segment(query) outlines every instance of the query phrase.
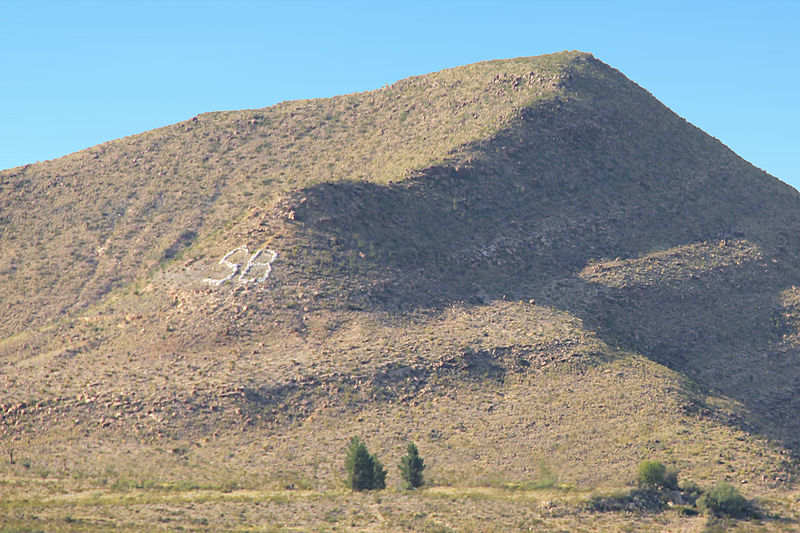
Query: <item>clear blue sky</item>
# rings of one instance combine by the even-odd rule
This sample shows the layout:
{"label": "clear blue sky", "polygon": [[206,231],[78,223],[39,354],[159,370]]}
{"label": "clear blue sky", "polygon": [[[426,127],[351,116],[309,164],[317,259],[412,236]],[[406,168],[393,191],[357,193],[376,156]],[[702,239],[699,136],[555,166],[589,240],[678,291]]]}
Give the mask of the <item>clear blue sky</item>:
{"label": "clear blue sky", "polygon": [[206,111],[264,107],[283,100],[320,97],[373,89],[405,77],[482,60],[533,55],[575,49],[589,52],[627,75],[685,118],[722,141],[746,159],[792,185],[800,188],[800,28],[800,1],[588,2],[573,1],[481,2],[472,1],[334,2],[158,1],[0,0],[0,169],[54,158],[98,143],[180,121]]}

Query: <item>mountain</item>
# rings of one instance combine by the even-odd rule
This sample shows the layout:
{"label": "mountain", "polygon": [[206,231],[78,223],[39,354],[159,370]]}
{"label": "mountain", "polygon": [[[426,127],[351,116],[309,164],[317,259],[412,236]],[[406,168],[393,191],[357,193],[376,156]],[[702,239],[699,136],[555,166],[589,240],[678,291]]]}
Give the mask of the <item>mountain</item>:
{"label": "mountain", "polygon": [[[408,529],[505,527],[504,507],[525,527],[608,527],[607,518],[587,512],[576,495],[627,484],[641,459],[658,458],[703,484],[727,479],[780,516],[792,515],[800,431],[800,194],[756,168],[658,102],[652,95],[588,53],[565,52],[537,57],[485,62],[403,80],[382,89],[326,99],[286,102],[265,109],[202,114],[182,123],[106,143],[68,156],[0,172],[0,385],[0,441],[21,460],[0,467],[29,504],[7,500],[22,525],[33,508],[50,525],[63,518],[40,479],[57,479],[64,490],[196,487],[279,491],[290,485],[322,494],[341,488],[344,446],[351,435],[361,435],[391,468],[414,439],[427,463],[430,488],[414,505],[428,506],[420,517],[404,511],[407,495],[393,494],[382,511],[386,528]],[[535,512],[510,497],[481,492],[490,505],[438,507],[435,499],[481,487],[545,486],[556,494],[529,493],[526,501],[550,502]],[[319,530],[322,512],[305,510],[300,526]],[[674,513],[652,528],[679,529],[684,519]],[[86,516],[82,525],[101,529],[110,523]],[[363,527],[373,519],[354,513],[351,527]],[[206,520],[219,529],[232,527],[216,515]],[[398,472],[389,468],[388,485],[400,485]],[[294,510],[306,504],[280,493]],[[273,509],[276,522],[294,523]],[[372,504],[347,499],[344,506]]]}

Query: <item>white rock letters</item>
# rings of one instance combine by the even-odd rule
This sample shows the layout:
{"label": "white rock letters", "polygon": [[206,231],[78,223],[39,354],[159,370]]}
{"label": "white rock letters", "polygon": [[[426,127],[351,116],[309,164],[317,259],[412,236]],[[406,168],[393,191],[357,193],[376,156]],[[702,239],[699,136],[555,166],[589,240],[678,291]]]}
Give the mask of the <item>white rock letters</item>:
{"label": "white rock letters", "polygon": [[[219,264],[231,269],[230,274],[220,279],[206,278],[202,281],[215,286],[219,286],[231,280],[239,273],[237,283],[260,283],[265,281],[269,276],[272,270],[271,263],[277,258],[277,252],[269,249],[261,249],[252,254],[243,268],[240,263],[229,262],[229,258],[238,252],[243,252],[245,255],[251,253],[247,247],[238,247],[228,252],[220,259]],[[264,271],[259,277],[249,277],[250,271],[256,267],[264,267]],[[267,261],[257,261],[262,255],[267,257]]]}

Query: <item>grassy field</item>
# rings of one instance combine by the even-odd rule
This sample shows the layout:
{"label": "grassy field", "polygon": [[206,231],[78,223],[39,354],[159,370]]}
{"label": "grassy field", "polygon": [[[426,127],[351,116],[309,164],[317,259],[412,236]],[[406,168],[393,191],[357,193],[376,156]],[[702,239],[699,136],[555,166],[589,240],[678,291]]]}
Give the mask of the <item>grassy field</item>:
{"label": "grassy field", "polygon": [[[646,509],[604,512],[594,511],[592,505],[598,498],[618,497],[632,491],[629,487],[583,490],[572,487],[531,489],[513,487],[431,487],[413,491],[391,490],[369,493],[352,493],[348,491],[205,489],[166,486],[127,490],[79,487],[74,484],[53,482],[30,493],[1,501],[0,531],[140,531],[337,531],[599,531],[796,531],[800,526],[800,515],[790,509],[795,502],[765,498],[758,502],[764,513],[762,517],[737,521],[700,515],[685,515],[680,506],[657,512]],[[30,487],[30,480],[6,480],[2,483]]]}

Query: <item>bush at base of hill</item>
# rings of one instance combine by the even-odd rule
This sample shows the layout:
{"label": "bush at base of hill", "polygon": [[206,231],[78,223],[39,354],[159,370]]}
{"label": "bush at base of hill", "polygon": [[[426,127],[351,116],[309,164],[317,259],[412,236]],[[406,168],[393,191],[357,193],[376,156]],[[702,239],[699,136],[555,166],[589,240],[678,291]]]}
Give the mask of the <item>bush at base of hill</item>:
{"label": "bush at base of hill", "polygon": [[741,517],[750,515],[754,512],[749,502],[740,494],[736,488],[727,483],[723,482],[716,485],[698,499],[697,504],[701,510],[705,510],[717,516],[721,516],[725,515],[735,517]]}

